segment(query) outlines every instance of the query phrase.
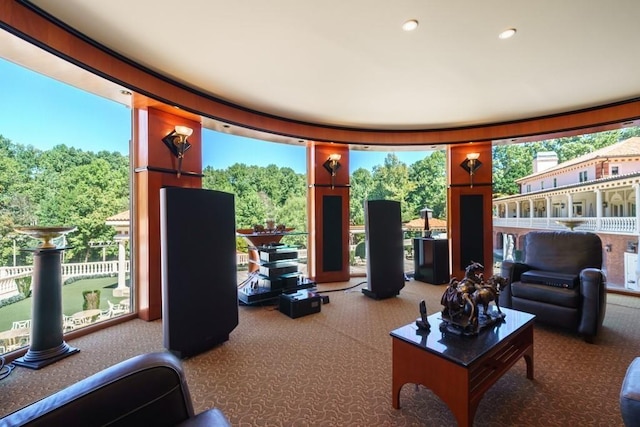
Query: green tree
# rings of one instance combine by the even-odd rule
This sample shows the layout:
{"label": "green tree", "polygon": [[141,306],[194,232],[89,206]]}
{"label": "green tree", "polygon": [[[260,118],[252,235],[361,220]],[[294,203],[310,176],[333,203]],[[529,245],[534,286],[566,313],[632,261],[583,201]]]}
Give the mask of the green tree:
{"label": "green tree", "polygon": [[363,168],[359,168],[354,171],[350,179],[350,223],[353,225],[360,225],[364,224],[364,201],[369,199],[369,197],[373,190],[374,186],[373,176],[372,176],[371,172]]}
{"label": "green tree", "polygon": [[416,183],[412,181],[409,176],[409,169],[405,163],[401,162],[395,154],[389,152],[384,161],[384,165],[373,167],[373,174],[374,188],[370,195],[370,200],[393,200],[401,202],[401,209],[402,221],[408,221],[412,218],[415,207],[408,202],[408,195],[416,188]]}
{"label": "green tree", "polygon": [[446,157],[444,151],[435,151],[409,167],[409,179],[417,185],[407,194],[408,204],[418,210],[413,212],[413,218],[417,217],[421,209],[427,207],[433,210],[433,217],[438,218],[446,218],[446,200],[447,196],[446,179]]}

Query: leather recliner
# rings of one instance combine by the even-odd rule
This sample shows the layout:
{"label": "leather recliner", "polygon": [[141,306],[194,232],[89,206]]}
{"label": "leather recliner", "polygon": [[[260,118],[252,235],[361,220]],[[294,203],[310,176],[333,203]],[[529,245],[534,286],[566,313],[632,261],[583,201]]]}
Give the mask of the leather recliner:
{"label": "leather recliner", "polygon": [[588,342],[592,342],[602,325],[606,309],[606,277],[602,270],[603,251],[601,239],[595,233],[571,231],[531,231],[524,236],[524,258],[523,262],[503,261],[501,265],[501,275],[509,280],[509,284],[501,292],[499,301],[501,306],[536,314],[536,322],[554,325],[577,332]]}
{"label": "leather recliner", "polygon": [[158,352],[136,356],[110,367],[53,394],[14,412],[0,419],[0,426],[63,426],[67,425],[106,426],[231,426],[219,409],[211,409],[195,415],[185,377],[179,359],[169,352]]}

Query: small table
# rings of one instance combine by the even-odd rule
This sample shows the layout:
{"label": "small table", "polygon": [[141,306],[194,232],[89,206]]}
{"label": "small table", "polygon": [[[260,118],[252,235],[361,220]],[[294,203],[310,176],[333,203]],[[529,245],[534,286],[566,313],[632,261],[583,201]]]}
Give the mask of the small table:
{"label": "small table", "polygon": [[441,312],[435,313],[428,317],[431,328],[430,332],[419,331],[415,323],[406,325],[391,332],[392,342],[392,404],[395,409],[400,409],[400,392],[403,385],[407,383],[421,384],[429,388],[447,404],[456,418],[459,426],[472,426],[477,407],[485,392],[522,357],[525,359],[528,379],[533,379],[534,371],[533,344],[533,335],[534,315],[510,309],[500,308],[506,315],[505,321],[480,332],[477,336],[467,337],[440,332]]}

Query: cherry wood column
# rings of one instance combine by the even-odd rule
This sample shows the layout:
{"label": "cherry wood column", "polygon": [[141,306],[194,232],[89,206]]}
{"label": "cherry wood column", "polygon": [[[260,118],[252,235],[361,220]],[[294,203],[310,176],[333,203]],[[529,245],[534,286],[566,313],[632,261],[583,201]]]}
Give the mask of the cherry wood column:
{"label": "cherry wood column", "polygon": [[[464,268],[473,261],[480,262],[485,266],[485,274],[491,276],[493,259],[492,248],[492,149],[491,142],[482,142],[449,146],[447,151],[448,171],[448,210],[447,215],[451,257],[451,276],[461,279],[464,275]],[[472,184],[470,175],[461,165],[466,159],[467,153],[479,153],[479,160],[482,165],[474,172]]]}
{"label": "cherry wood column", "polygon": [[[316,143],[311,142],[307,147],[307,173],[309,189],[307,199],[307,210],[309,234],[308,239],[308,272],[310,279],[321,283],[325,282],[346,281],[350,279],[349,253],[349,146],[336,144]],[[341,155],[340,166],[335,175],[332,186],[331,175],[323,165],[331,153]]]}
{"label": "cherry wood column", "polygon": [[[152,108],[133,108],[133,147],[132,151],[134,172],[133,182],[134,194],[132,218],[132,233],[135,262],[134,274],[139,318],[150,321],[161,318],[162,312],[161,289],[160,213],[160,189],[167,186],[177,187],[202,188],[202,174],[201,126],[199,122]],[[177,159],[162,142],[162,138],[171,132],[177,124],[193,128],[193,133],[187,140],[192,146],[184,155],[181,178],[177,178]],[[185,206],[185,220],[189,219],[189,211],[198,207]]]}

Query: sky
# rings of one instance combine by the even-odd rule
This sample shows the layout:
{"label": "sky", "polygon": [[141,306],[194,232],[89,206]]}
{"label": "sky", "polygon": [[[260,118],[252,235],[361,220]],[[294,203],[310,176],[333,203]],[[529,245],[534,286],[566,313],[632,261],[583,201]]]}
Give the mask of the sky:
{"label": "sky", "polygon": [[[8,61],[0,59],[0,135],[18,144],[31,145],[43,151],[61,144],[93,152],[104,150],[128,154],[131,131],[131,113],[128,107],[89,93],[31,71]],[[292,167],[296,173],[306,173],[306,147],[262,141],[203,129],[202,138],[203,167],[210,166],[216,169],[223,169],[236,163],[259,166],[275,165]],[[371,170],[374,166],[383,164],[387,152],[350,151],[350,173],[359,168]],[[424,158],[429,152],[402,152],[395,153],[401,161],[409,165]]]}

